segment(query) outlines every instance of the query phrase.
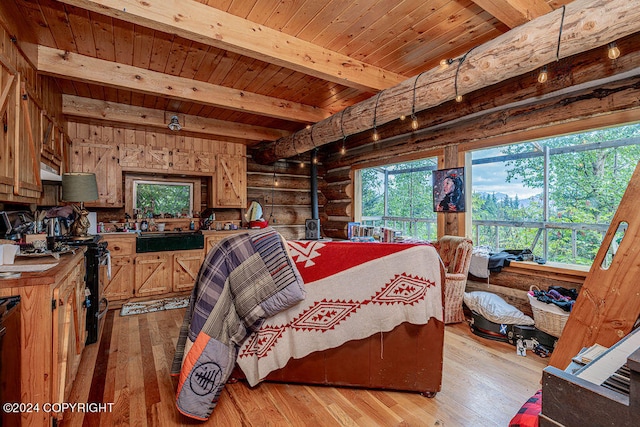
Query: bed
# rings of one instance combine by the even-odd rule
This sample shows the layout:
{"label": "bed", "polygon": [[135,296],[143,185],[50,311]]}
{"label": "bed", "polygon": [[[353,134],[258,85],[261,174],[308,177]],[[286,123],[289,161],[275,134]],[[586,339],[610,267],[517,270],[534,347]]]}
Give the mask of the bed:
{"label": "bed", "polygon": [[[443,268],[435,248],[429,245],[309,241],[287,241],[284,245],[292,264],[304,282],[306,298],[267,318],[236,349],[236,368],[231,376],[245,378],[252,386],[264,380],[297,383],[360,387],[418,392],[432,397],[441,388],[444,332],[443,315]],[[179,404],[180,411],[195,418],[199,417],[182,409]]]}

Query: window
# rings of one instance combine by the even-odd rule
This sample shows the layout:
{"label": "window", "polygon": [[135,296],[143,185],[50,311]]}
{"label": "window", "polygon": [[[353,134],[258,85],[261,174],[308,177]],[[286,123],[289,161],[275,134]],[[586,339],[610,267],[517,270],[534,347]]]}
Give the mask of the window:
{"label": "window", "polygon": [[[472,191],[467,196],[467,215],[472,214],[472,228],[469,232],[475,244],[489,246],[495,249],[533,249],[534,255],[552,261],[583,265],[591,265],[633,173],[640,159],[640,124],[632,124],[575,134],[519,143],[472,152],[471,179]],[[355,218],[366,225],[384,226],[400,230],[403,235],[429,240],[437,238],[436,214],[432,212],[431,172],[437,168],[436,158],[431,158],[418,161],[360,170],[356,180],[361,214]],[[618,232],[624,234],[624,224]],[[617,246],[612,244],[613,253]]]}
{"label": "window", "polygon": [[437,236],[436,215],[433,211],[432,171],[437,169],[437,158],[430,158],[412,162],[395,164],[358,170],[359,175],[361,202],[361,216],[357,219],[364,225],[383,226],[402,232],[402,235],[427,240],[435,240]]}
{"label": "window", "polygon": [[133,180],[133,209],[152,214],[169,214],[173,216],[191,216],[193,212],[193,199],[194,187],[193,182],[163,181],[141,180]]}
{"label": "window", "polygon": [[472,165],[472,211],[474,242],[496,248],[518,249],[531,248],[535,255],[549,260],[574,264],[591,265],[640,157],[640,125],[636,124],[534,141],[474,152]]}

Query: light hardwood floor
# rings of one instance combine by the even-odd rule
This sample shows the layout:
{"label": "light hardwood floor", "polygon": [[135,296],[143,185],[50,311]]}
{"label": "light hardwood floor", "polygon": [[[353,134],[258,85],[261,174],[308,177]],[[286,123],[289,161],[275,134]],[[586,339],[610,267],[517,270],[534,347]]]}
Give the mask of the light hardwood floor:
{"label": "light hardwood floor", "polygon": [[70,398],[71,402],[113,402],[113,411],[95,414],[66,413],[61,426],[171,426],[192,425],[215,426],[329,426],[506,426],[524,402],[540,388],[541,373],[548,361],[529,352],[525,358],[515,354],[515,346],[481,338],[471,333],[467,324],[446,326],[442,391],[431,399],[413,393],[268,383],[263,383],[252,389],[244,381],[227,385],[211,418],[205,423],[197,422],[179,414],[173,405],[176,381],[168,374],[184,309],[138,315],[121,317],[118,311],[110,311],[106,316],[101,342],[87,347]]}

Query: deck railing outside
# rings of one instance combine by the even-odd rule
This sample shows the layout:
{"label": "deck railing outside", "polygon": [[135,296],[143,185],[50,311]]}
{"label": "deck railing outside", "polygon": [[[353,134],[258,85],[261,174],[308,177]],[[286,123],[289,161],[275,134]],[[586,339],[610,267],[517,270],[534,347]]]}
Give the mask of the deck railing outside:
{"label": "deck railing outside", "polygon": [[[579,251],[589,245],[599,247],[610,224],[563,223],[559,222],[474,220],[472,224],[473,228],[472,238],[475,246],[488,246],[494,249],[530,249],[535,254],[546,259],[554,260],[554,253],[550,252],[550,233],[555,233],[554,239],[562,238],[569,242],[567,250],[562,261],[570,263],[585,264],[585,262],[580,262]],[[437,227],[435,218],[409,218],[377,216],[369,216],[361,219],[362,225],[391,228],[400,231],[402,235],[426,240],[437,240]],[[592,234],[589,244],[585,242],[586,233],[597,233],[598,237],[595,242]],[[627,225],[621,224],[619,231],[624,233]],[[518,247],[522,241],[526,241],[528,246],[524,247]]]}

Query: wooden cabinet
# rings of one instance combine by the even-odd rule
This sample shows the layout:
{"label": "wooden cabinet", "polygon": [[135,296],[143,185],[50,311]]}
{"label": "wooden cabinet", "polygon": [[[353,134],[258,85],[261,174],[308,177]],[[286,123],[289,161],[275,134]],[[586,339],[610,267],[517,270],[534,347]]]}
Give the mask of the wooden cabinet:
{"label": "wooden cabinet", "polygon": [[196,279],[204,258],[204,254],[202,250],[191,250],[189,251],[181,251],[173,253],[173,291],[176,292],[191,290],[195,283]]}
{"label": "wooden cabinet", "polygon": [[213,181],[213,207],[222,208],[242,208],[246,207],[246,158],[242,156],[235,156],[223,154],[216,155],[216,172]]}
{"label": "wooden cabinet", "polygon": [[84,279],[85,271],[84,262],[79,262],[69,274],[53,291],[53,314],[52,363],[53,381],[52,402],[67,402],[85,345],[87,334],[86,328],[85,283]]}
{"label": "wooden cabinet", "polygon": [[212,172],[213,168],[209,166],[207,159],[206,153],[197,152],[192,150],[182,149],[173,149],[165,147],[155,147],[136,144],[125,144],[121,153],[120,163],[122,167],[130,170],[139,171],[162,171],[168,173]]}
{"label": "wooden cabinet", "polygon": [[[21,413],[21,426],[52,426],[52,417],[61,418],[63,413],[46,412],[42,409],[44,404],[63,402],[69,402],[70,391],[74,380],[85,344],[86,334],[86,310],[84,306],[84,250],[71,254],[62,255],[57,265],[45,271],[29,273],[23,272],[20,278],[0,280],[0,298],[12,296],[20,296],[20,378],[21,402],[39,406],[40,411],[25,412]],[[16,265],[30,261],[16,260]]]}
{"label": "wooden cabinet", "polygon": [[107,277],[107,266],[101,266],[101,279],[104,284],[103,296],[112,302],[123,301],[133,298],[138,298],[161,295],[176,292],[186,292],[192,289],[204,257],[204,251],[200,249],[192,250],[143,253],[136,253],[136,238],[134,233],[124,233],[127,235],[109,234],[102,235],[107,242],[111,257],[111,278]]}
{"label": "wooden cabinet", "polygon": [[127,237],[110,237],[106,238],[111,257],[111,265],[110,278],[107,266],[101,266],[100,272],[101,276],[101,280],[104,285],[103,296],[111,301],[121,300],[125,300],[134,296],[135,283],[134,278],[135,240],[135,236]]}
{"label": "wooden cabinet", "polygon": [[72,143],[71,170],[75,172],[94,172],[96,176],[99,198],[96,202],[86,202],[84,206],[91,207],[123,207],[122,178],[122,170],[120,162],[119,146],[107,142],[97,141],[88,141],[81,139],[74,139]]}
{"label": "wooden cabinet", "polygon": [[21,75],[6,63],[0,63],[0,99],[3,103],[0,107],[2,113],[2,123],[0,127],[0,196],[3,201],[37,203],[41,192],[40,171],[40,147],[39,132],[41,121],[41,112],[33,100],[27,95]]}
{"label": "wooden cabinet", "polygon": [[138,254],[135,259],[135,296],[139,297],[162,294],[172,291],[172,252],[156,252],[148,254]]}
{"label": "wooden cabinet", "polygon": [[246,230],[224,230],[220,231],[214,231],[204,232],[205,238],[205,253],[208,254],[218,242],[225,238],[229,236],[237,233],[246,232]]}
{"label": "wooden cabinet", "polygon": [[43,116],[43,130],[41,152],[41,160],[46,163],[47,163],[55,169],[60,170],[65,153],[64,132],[56,126],[50,118]]}

